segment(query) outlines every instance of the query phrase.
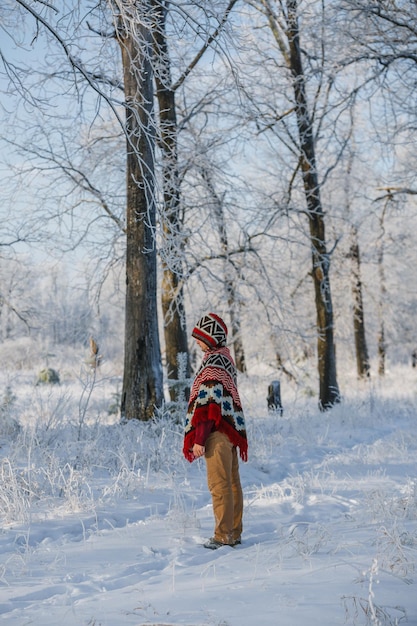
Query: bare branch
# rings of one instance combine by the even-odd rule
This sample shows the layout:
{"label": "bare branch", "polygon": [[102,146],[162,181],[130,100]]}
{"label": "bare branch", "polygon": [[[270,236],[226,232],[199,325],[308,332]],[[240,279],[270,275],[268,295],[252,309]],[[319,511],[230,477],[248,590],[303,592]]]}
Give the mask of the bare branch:
{"label": "bare branch", "polygon": [[226,22],[231,11],[238,0],[230,0],[230,1],[220,22],[218,26],[213,33],[209,36],[207,40],[203,46],[189,65],[183,73],[178,79],[172,86],[172,91],[176,91],[184,82],[187,77],[196,66],[210,46],[217,38]]}
{"label": "bare branch", "polygon": [[26,0],[16,0],[19,5],[23,7],[26,11],[34,17],[36,21],[42,24],[45,28],[55,39],[63,50],[73,69],[77,71],[85,78],[92,89],[108,103],[121,126],[124,130],[124,123],[117,110],[116,105],[125,107],[127,105],[122,101],[117,101],[112,99],[99,88],[96,82],[94,82],[92,74],[86,70],[80,60],[73,56],[67,44],[55,29],[40,14],[27,4]]}

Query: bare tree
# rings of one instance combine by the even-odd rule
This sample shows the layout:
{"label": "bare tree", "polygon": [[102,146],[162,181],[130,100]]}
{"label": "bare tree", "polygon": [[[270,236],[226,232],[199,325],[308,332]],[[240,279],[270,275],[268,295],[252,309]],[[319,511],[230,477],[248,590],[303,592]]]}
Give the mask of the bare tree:
{"label": "bare tree", "polygon": [[29,334],[34,325],[35,312],[33,306],[29,306],[28,285],[33,278],[28,270],[22,274],[21,264],[16,260],[8,256],[6,260],[2,255],[0,258],[0,341],[8,340],[16,334],[16,327],[24,328]]}
{"label": "bare tree", "polygon": [[[157,0],[150,0],[138,6],[123,0],[111,0],[92,11],[86,23],[90,34],[103,41],[103,50],[116,40],[120,46],[123,70],[123,81],[111,77],[106,68],[92,71],[73,51],[75,36],[60,31],[56,17],[58,10],[47,6],[41,7],[19,0],[20,6],[34,17],[38,26],[58,43],[75,74],[80,76],[93,92],[107,104],[126,135],[127,157],[127,199],[126,220],[121,220],[82,166],[75,166],[71,159],[58,157],[50,150],[47,156],[36,149],[37,156],[43,159],[49,158],[58,169],[85,194],[94,196],[101,208],[126,237],[126,301],[125,360],[122,414],[127,417],[142,417],[146,420],[162,399],[162,385],[156,303],[156,213],[158,192],[157,179],[159,168],[155,161],[155,151],[160,149],[163,196],[161,218],[163,244],[160,254],[162,262],[162,302],[168,377],[177,379],[178,354],[188,352],[184,305],[182,259],[184,240],[182,229],[183,210],[180,200],[180,181],[177,138],[178,130],[175,94],[218,37],[236,0],[230,0],[213,8],[196,6],[186,10],[178,6],[172,13],[191,30],[200,29],[202,45],[192,53],[189,61],[174,82],[172,81],[169,42],[166,23],[171,3]],[[113,19],[114,30],[102,26],[107,23],[106,6],[110,8]],[[125,122],[119,113],[122,106],[126,112]],[[124,102],[117,99],[124,90]]]}
{"label": "bare tree", "polygon": [[[184,303],[183,282],[183,249],[184,245],[182,209],[181,205],[177,139],[178,131],[177,113],[175,99],[175,89],[172,82],[171,63],[166,31],[166,23],[168,12],[168,2],[155,2],[157,25],[153,32],[154,45],[156,94],[158,102],[159,146],[161,151],[163,198],[161,213],[163,244],[160,250],[162,269],[161,300],[164,325],[166,360],[167,364],[167,378],[174,381],[179,379],[180,354],[184,355],[186,360],[185,373],[189,378],[190,372]],[[177,396],[175,385],[169,385],[171,399],[175,400]]]}
{"label": "bare tree", "polygon": [[[385,174],[386,184],[378,188],[385,193],[376,201],[383,201],[383,206],[378,218],[379,233],[376,239],[376,260],[378,271],[377,317],[378,321],[377,351],[378,355],[378,371],[381,376],[385,374],[389,336],[389,317],[387,313],[387,303],[390,297],[389,276],[393,264],[387,262],[387,243],[389,239],[389,209],[394,206],[395,198],[415,195],[415,170],[414,161],[413,139],[415,132],[416,114],[413,97],[417,66],[417,18],[415,3],[398,0],[383,0],[364,2],[357,0],[340,3],[346,27],[346,34],[358,63],[367,65],[368,79],[379,99],[376,119],[371,121],[375,126],[375,135],[394,166]],[[411,212],[403,223],[409,222]]]}
{"label": "bare tree", "polygon": [[121,412],[123,418],[149,419],[154,413],[154,408],[161,405],[163,398],[161,360],[157,316],[156,287],[156,246],[155,239],[156,217],[155,192],[155,166],[154,162],[155,140],[154,103],[152,57],[152,4],[145,2],[138,5],[123,0],[115,5],[117,37],[121,49],[124,79],[127,147],[126,269],[125,354]]}
{"label": "bare tree", "polygon": [[351,225],[351,240],[349,252],[349,257],[351,261],[351,266],[353,309],[353,323],[357,370],[358,378],[367,378],[370,374],[370,364],[365,329],[365,322],[362,281],[361,276],[361,260],[357,229],[355,225]]}
{"label": "bare tree", "polygon": [[[212,3],[148,0],[139,4],[126,0],[105,0],[83,15],[84,4],[77,3],[64,15],[60,6],[33,0],[6,0],[0,10],[6,29],[14,28],[12,17],[25,14],[34,22],[33,42],[40,42],[37,61],[48,50],[58,52],[48,72],[11,63],[3,65],[32,118],[42,115],[28,158],[19,162],[20,182],[29,186],[37,175],[40,188],[46,181],[43,213],[49,211],[48,232],[54,216],[59,216],[58,234],[68,250],[81,242],[95,258],[111,266],[116,258],[126,260],[125,376],[122,411],[125,417],[147,419],[162,400],[162,373],[157,320],[157,254],[160,259],[160,287],[168,379],[177,379],[178,355],[188,351],[185,317],[211,302],[229,315],[237,365],[244,371],[251,349],[243,333],[263,313],[258,336],[275,336],[282,367],[305,346],[317,343],[320,406],[326,409],[339,400],[335,354],[333,299],[330,287],[330,271],[340,260],[352,278],[353,317],[358,374],[365,377],[369,369],[364,320],[364,288],[373,289],[366,280],[370,252],[362,245],[369,233],[359,232],[357,214],[340,219],[340,192],[347,172],[340,157],[349,141],[349,112],[355,91],[342,71],[351,63],[363,63],[362,84],[384,75],[407,87],[398,69],[405,66],[407,76],[415,67],[412,35],[414,15],[404,12],[408,4],[395,1],[344,3],[354,22],[343,36],[354,37],[348,52],[327,28],[328,13],[337,9],[318,3],[298,4],[296,0],[246,0],[245,9],[236,14],[239,28],[226,28],[235,0],[217,0]],[[355,211],[364,212],[369,194],[358,195],[355,179],[349,192]],[[402,92],[391,92],[383,113],[400,111]],[[402,179],[391,179],[400,194],[416,187],[404,170]],[[48,103],[58,90],[67,94],[54,110],[61,114],[59,122]],[[341,325],[348,318],[351,337],[351,306],[337,312]],[[394,274],[382,250],[386,286]],[[385,309],[384,346],[393,332]],[[215,154],[209,164],[197,147],[205,145]],[[375,93],[387,95],[387,82],[372,83]],[[26,126],[20,142],[14,136],[9,145],[29,145]],[[367,297],[372,332],[377,308]],[[393,45],[403,31],[408,33],[407,47]],[[392,124],[390,142],[407,131]],[[332,244],[349,238],[349,252]],[[14,241],[7,234],[2,223],[2,242]],[[249,35],[241,49],[236,37]],[[14,30],[15,36],[24,36],[26,29]],[[78,113],[79,125],[68,121]],[[312,279],[315,299],[307,287]],[[252,77],[247,61],[255,63]],[[398,8],[398,24],[391,6]],[[412,111],[408,106],[406,119],[408,124]],[[366,23],[372,27],[364,38]],[[223,167],[210,168],[214,161]],[[257,180],[253,165],[259,167]]]}
{"label": "bare tree", "polygon": [[380,215],[378,219],[380,231],[377,240],[377,261],[379,284],[378,311],[378,318],[379,328],[377,341],[378,359],[378,373],[381,377],[385,375],[387,350],[386,337],[386,326],[385,321],[386,309],[387,289],[385,265],[385,246],[386,230],[385,223],[390,202],[393,200],[393,197],[389,192],[384,198],[384,204]]}
{"label": "bare tree", "polygon": [[260,0],[258,7],[266,16],[271,32],[284,60],[285,66],[289,73],[291,87],[293,91],[293,108],[282,117],[295,113],[297,125],[298,141],[298,162],[297,169],[301,174],[303,185],[310,236],[312,267],[312,276],[315,294],[319,383],[319,404],[322,409],[327,409],[340,400],[340,395],[337,380],[334,335],[334,316],[330,285],[330,268],[331,256],[327,248],[324,211],[322,203],[317,165],[314,126],[307,95],[307,87],[302,58],[297,0],[287,0],[285,4],[268,0]]}
{"label": "bare tree", "polygon": [[[193,18],[181,8],[179,13],[184,22],[184,28],[190,28],[194,20],[199,29],[204,35],[202,46],[190,55],[190,59],[174,81],[172,77],[171,64],[170,39],[167,33],[167,22],[170,10],[175,8],[178,13],[178,7],[173,7],[171,2],[154,0],[156,24],[153,30],[156,95],[158,103],[158,145],[161,151],[161,160],[163,195],[161,212],[162,234],[162,245],[160,251],[162,266],[161,300],[164,324],[165,344],[168,380],[178,379],[179,354],[186,354],[186,372],[189,376],[188,340],[186,328],[184,297],[184,249],[186,238],[184,231],[184,207],[181,201],[181,169],[178,152],[178,133],[188,122],[182,118],[178,122],[178,111],[176,101],[176,94],[182,87],[187,93],[186,80],[201,61],[204,55],[218,39],[237,0],[228,0],[222,12],[222,3],[217,14],[216,7],[204,7],[201,11],[201,19]],[[171,398],[175,400],[175,385],[170,385]],[[204,108],[204,96],[202,102],[193,106]],[[212,17],[217,25],[211,29]]]}
{"label": "bare tree", "polygon": [[360,379],[368,378],[370,375],[370,364],[365,327],[365,318],[362,277],[361,259],[358,228],[351,214],[351,201],[352,191],[351,186],[352,168],[354,160],[354,151],[352,150],[349,155],[346,175],[345,198],[347,218],[350,223],[349,244],[348,256],[351,266],[351,279],[353,326],[356,358],[357,374]]}
{"label": "bare tree", "polygon": [[[113,16],[115,31],[107,34],[91,28],[85,17],[76,12],[83,7],[76,7],[61,20],[59,10],[46,3],[29,2],[18,0],[17,5],[34,20],[35,38],[41,32],[57,45],[70,67],[71,72],[59,72],[57,67],[52,76],[74,86],[75,91],[80,99],[81,86],[97,97],[99,102],[109,108],[126,137],[126,298],[125,321],[125,361],[121,411],[124,418],[149,419],[163,400],[162,368],[158,329],[156,297],[156,185],[154,155],[155,149],[155,126],[154,113],[152,27],[154,20],[154,7],[151,1],[137,5],[126,0],[109,0],[89,13],[90,19],[109,24],[109,17]],[[97,62],[87,56],[83,62],[76,39],[85,28],[111,46],[116,39],[121,49],[124,83],[124,100],[120,100],[120,83],[107,78],[103,72],[96,70]],[[24,83],[19,83],[17,70],[8,63],[11,76],[19,88],[25,90]],[[32,98],[35,107],[46,106],[40,99]],[[79,170],[76,177],[79,183],[82,174]]]}
{"label": "bare tree", "polygon": [[240,275],[239,260],[236,264],[234,257],[230,255],[229,244],[224,209],[224,194],[220,195],[217,191],[212,175],[208,167],[201,165],[200,170],[201,176],[207,188],[211,200],[210,207],[213,212],[219,235],[221,253],[224,259],[224,282],[229,313],[231,324],[231,333],[234,350],[235,361],[237,369],[242,373],[246,373],[246,363],[241,331],[241,318],[240,305],[237,286],[239,281]]}

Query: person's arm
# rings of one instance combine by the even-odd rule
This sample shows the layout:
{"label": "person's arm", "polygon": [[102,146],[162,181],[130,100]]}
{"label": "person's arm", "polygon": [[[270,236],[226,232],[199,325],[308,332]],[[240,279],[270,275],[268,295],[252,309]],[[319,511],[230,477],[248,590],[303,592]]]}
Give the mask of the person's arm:
{"label": "person's arm", "polygon": [[209,435],[212,431],[214,424],[214,420],[208,420],[198,424],[196,428],[195,437],[195,442],[193,446],[193,453],[196,458],[202,457],[205,453],[205,443]]}

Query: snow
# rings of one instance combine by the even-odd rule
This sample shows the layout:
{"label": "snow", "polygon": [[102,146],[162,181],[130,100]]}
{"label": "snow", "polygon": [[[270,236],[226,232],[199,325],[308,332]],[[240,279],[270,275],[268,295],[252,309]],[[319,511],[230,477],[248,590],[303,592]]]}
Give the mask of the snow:
{"label": "snow", "polygon": [[[21,372],[10,377],[14,399],[2,404],[0,433],[1,461],[0,478],[0,620],[9,626],[112,626],[167,625],[214,626],[312,626],[417,624],[416,562],[417,554],[417,419],[417,371],[399,366],[388,373],[383,383],[351,384],[341,404],[325,414],[317,411],[317,398],[303,398],[283,379],[284,416],[266,413],[267,379],[247,376],[239,381],[246,412],[250,449],[249,462],[240,466],[245,500],[243,545],[211,551],[201,545],[213,530],[211,503],[206,484],[204,459],[189,464],[181,456],[182,426],[162,412],[154,422],[121,424],[105,411],[114,396],[117,382],[105,376],[95,381],[90,395],[70,378],[58,386],[34,387],[32,377]],[[80,406],[80,398],[89,398],[89,405]]]}

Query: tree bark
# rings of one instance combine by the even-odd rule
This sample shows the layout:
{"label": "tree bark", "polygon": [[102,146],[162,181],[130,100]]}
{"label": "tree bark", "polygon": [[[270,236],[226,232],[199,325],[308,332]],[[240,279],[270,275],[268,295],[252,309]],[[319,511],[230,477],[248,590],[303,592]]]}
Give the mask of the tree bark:
{"label": "tree bark", "polygon": [[240,372],[247,373],[245,353],[242,340],[241,331],[241,326],[239,310],[239,304],[237,300],[233,281],[227,279],[226,283],[226,287],[228,295],[228,303],[231,322],[231,326],[233,341],[234,354],[236,367]]}
{"label": "tree bark", "polygon": [[365,322],[361,275],[361,271],[360,252],[356,227],[352,225],[351,234],[351,244],[349,254],[352,266],[352,285],[353,307],[353,324],[356,356],[357,370],[358,378],[368,378],[370,375],[370,364],[367,346],[365,328]]}
{"label": "tree bark", "polygon": [[[176,113],[175,94],[172,88],[169,54],[166,37],[166,20],[167,12],[166,3],[154,2],[157,26],[154,31],[155,77],[159,113],[159,143],[162,154],[162,170],[163,192],[162,224],[163,242],[160,252],[162,267],[161,301],[163,314],[167,372],[168,382],[178,380],[179,368],[178,356],[182,353],[186,356],[186,376],[190,377],[190,370],[183,290],[181,283],[183,277],[182,258],[183,243],[182,238],[182,220],[178,165],[177,136],[178,130]],[[177,400],[176,386],[173,384],[169,386],[171,400]]]}
{"label": "tree bark", "polygon": [[154,159],[155,137],[153,102],[153,77],[151,61],[152,37],[144,19],[150,8],[146,1],[137,8],[126,2],[125,12],[119,19],[118,40],[121,48],[124,78],[127,146],[126,276],[125,352],[121,412],[122,418],[147,420],[153,416],[155,407],[161,406],[163,398],[162,370],[157,315],[157,273],[155,231],[156,220]]}
{"label": "tree bark", "polygon": [[385,208],[380,221],[382,233],[378,243],[378,250],[377,259],[379,279],[379,298],[378,307],[379,331],[377,340],[378,362],[378,373],[381,377],[385,375],[386,351],[385,323],[384,318],[386,295],[386,283],[384,263],[384,243],[383,239],[384,233],[384,226]]}
{"label": "tree bark", "polygon": [[341,400],[337,381],[334,336],[334,320],[330,284],[330,259],[326,247],[324,214],[321,201],[316,164],[315,147],[312,122],[309,113],[302,62],[297,14],[297,0],[287,0],[289,61],[295,98],[296,111],[300,149],[300,163],[308,214],[312,254],[312,276],[314,285],[318,336],[317,340],[319,383],[319,405],[322,410],[329,408],[335,403]]}

